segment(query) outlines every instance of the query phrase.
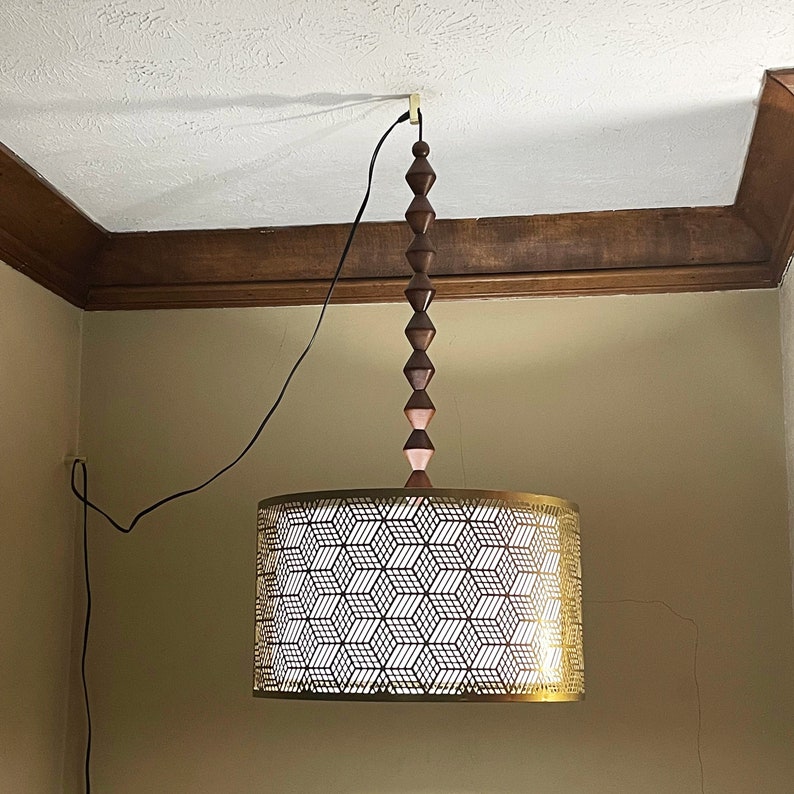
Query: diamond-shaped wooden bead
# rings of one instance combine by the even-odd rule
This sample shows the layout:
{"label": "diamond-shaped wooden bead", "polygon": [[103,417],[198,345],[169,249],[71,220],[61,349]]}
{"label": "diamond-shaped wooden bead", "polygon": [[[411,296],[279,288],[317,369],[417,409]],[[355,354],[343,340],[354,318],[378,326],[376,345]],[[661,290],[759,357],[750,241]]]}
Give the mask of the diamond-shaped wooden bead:
{"label": "diamond-shaped wooden bead", "polygon": [[431,281],[425,273],[415,273],[404,292],[413,309],[417,312],[425,312],[434,297],[436,290],[433,286]]}
{"label": "diamond-shaped wooden bead", "polygon": [[404,447],[404,453],[413,470],[425,470],[434,453],[434,447],[428,435],[425,430],[418,429],[412,431]]}
{"label": "diamond-shaped wooden bead", "polygon": [[429,237],[425,234],[417,234],[410,244],[405,254],[408,261],[412,268],[416,272],[427,272],[431,266],[436,255],[436,249]]}
{"label": "diamond-shaped wooden bead", "polygon": [[426,430],[435,413],[435,407],[430,398],[424,390],[419,390],[413,392],[406,404],[404,410],[406,416],[413,429]]}
{"label": "diamond-shaped wooden bead", "polygon": [[410,167],[405,176],[406,181],[415,195],[426,195],[430,190],[435,181],[436,177],[435,172],[425,158],[416,158]]}
{"label": "diamond-shaped wooden bead", "polygon": [[405,213],[405,217],[410,227],[415,234],[425,234],[435,218],[435,211],[427,198],[423,195],[418,195],[414,197]]}
{"label": "diamond-shaped wooden bead", "polygon": [[432,483],[424,470],[414,470],[411,474],[405,484],[404,488],[432,488]]}
{"label": "diamond-shaped wooden bead", "polygon": [[406,378],[414,390],[421,390],[425,389],[434,375],[435,369],[427,354],[423,351],[419,350],[415,350],[410,357],[403,370]]}
{"label": "diamond-shaped wooden bead", "polygon": [[426,312],[415,312],[405,329],[405,334],[412,346],[416,350],[426,350],[431,343],[435,335],[436,331],[435,327]]}

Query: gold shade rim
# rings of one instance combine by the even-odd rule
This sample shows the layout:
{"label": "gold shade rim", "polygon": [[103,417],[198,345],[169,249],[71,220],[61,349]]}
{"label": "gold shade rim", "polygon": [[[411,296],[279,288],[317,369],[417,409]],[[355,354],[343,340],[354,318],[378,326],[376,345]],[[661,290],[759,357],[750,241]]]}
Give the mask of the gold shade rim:
{"label": "gold shade rim", "polygon": [[579,702],[585,699],[584,693],[547,693],[540,692],[524,694],[431,694],[337,693],[297,692],[269,691],[253,689],[253,697],[273,699],[339,701],[400,702],[567,702]]}
{"label": "gold shade rim", "polygon": [[532,502],[564,508],[579,513],[579,506],[575,502],[559,497],[533,493],[476,489],[438,488],[376,488],[374,489],[344,489],[284,494],[266,498],[259,502],[259,508],[291,502],[311,502],[323,499],[353,499],[435,496],[458,498],[462,500],[481,500],[486,499],[523,503]]}

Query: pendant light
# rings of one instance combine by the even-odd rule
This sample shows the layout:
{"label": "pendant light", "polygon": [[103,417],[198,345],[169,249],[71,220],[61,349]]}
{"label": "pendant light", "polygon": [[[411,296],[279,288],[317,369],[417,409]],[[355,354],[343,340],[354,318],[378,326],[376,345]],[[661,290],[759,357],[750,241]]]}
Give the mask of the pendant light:
{"label": "pendant light", "polygon": [[414,237],[405,255],[414,273],[404,293],[415,313],[404,331],[413,350],[403,371],[413,391],[404,409],[412,430],[403,450],[413,470],[404,488],[332,491],[283,495],[261,501],[258,510],[256,580],[256,623],[253,694],[262,697],[357,700],[477,700],[570,701],[584,697],[578,506],[563,499],[526,493],[432,487],[425,470],[435,450],[426,429],[436,411],[426,389],[435,371],[426,352],[436,332],[427,310],[436,292],[427,274],[437,253],[427,234],[436,216],[427,196],[436,178],[420,131],[406,179],[414,197],[405,215]]}

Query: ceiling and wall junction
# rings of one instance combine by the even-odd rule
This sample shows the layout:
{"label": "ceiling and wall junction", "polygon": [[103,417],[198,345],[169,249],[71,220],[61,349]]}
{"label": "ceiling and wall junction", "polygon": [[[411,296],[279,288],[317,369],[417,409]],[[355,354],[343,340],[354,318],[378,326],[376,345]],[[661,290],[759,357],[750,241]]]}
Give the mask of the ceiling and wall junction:
{"label": "ceiling and wall junction", "polygon": [[[611,13],[590,0],[560,4],[451,0],[445,4],[353,2],[342,4],[166,1],[154,9],[132,0],[30,6],[23,0],[7,0],[0,9],[0,165],[0,255],[77,305],[93,308],[311,303],[320,300],[363,187],[366,158],[379,132],[405,109],[407,91],[421,92],[434,165],[441,176],[432,196],[441,218],[437,228],[440,298],[737,288],[775,286],[790,254],[794,182],[789,140],[793,129],[792,72],[778,69],[766,81],[751,142],[764,67],[793,62],[792,25],[774,1],[678,2],[622,4]],[[370,210],[336,298],[347,302],[395,300],[401,292],[403,234],[400,218],[408,197],[400,176],[410,159],[407,128],[384,148]]]}

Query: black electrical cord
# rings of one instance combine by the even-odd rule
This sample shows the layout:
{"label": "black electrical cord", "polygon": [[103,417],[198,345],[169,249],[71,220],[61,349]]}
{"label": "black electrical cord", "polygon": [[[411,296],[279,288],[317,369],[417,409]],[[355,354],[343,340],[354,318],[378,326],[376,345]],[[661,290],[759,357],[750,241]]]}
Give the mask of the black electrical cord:
{"label": "black electrical cord", "polygon": [[[288,374],[276,398],[250,440],[239,454],[229,463],[200,485],[170,495],[141,510],[126,527],[118,523],[105,511],[89,500],[87,467],[84,461],[77,459],[73,462],[71,472],[71,490],[83,506],[83,549],[86,592],[86,605],[81,663],[81,672],[87,720],[87,739],[85,757],[85,793],[90,794],[90,760],[92,736],[92,726],[86,674],[86,664],[92,604],[90,583],[87,527],[89,508],[100,514],[117,530],[128,534],[142,518],[167,503],[202,490],[238,463],[252,448],[282,401],[293,377],[313,345],[319,331],[357,230],[370,197],[375,164],[380,150],[386,139],[397,125],[410,119],[407,111],[396,119],[380,138],[373,152],[369,165],[366,191],[353,223],[310,339]],[[82,473],[82,491],[78,490],[76,482],[76,472],[79,467]]]}
{"label": "black electrical cord", "polygon": [[76,488],[75,477],[78,461],[73,462],[71,485],[72,493],[89,508],[103,516],[114,528],[123,533],[129,533],[143,517],[164,505],[172,501],[197,492],[209,485],[239,462],[253,447],[281,402],[293,377],[310,350],[317,336],[355,235],[370,197],[374,168],[379,151],[388,136],[396,126],[409,119],[409,113],[405,112],[385,132],[374,149],[369,166],[367,188],[363,199],[352,226],[335,272],[332,279],[313,332],[307,344],[290,371],[277,397],[248,443],[236,457],[200,485],[171,494],[140,511],[126,528],[117,522],[105,511],[87,499],[86,495]]}
{"label": "black electrical cord", "polygon": [[86,674],[86,660],[91,616],[92,596],[90,582],[87,526],[88,522],[88,478],[86,465],[84,461],[75,460],[73,464],[73,479],[75,469],[78,464],[82,471],[83,489],[82,508],[84,573],[86,592],[86,602],[82,651],[81,660],[81,674],[87,721],[87,735],[84,770],[85,778],[85,794],[90,794],[90,760],[92,740],[92,724]]}

